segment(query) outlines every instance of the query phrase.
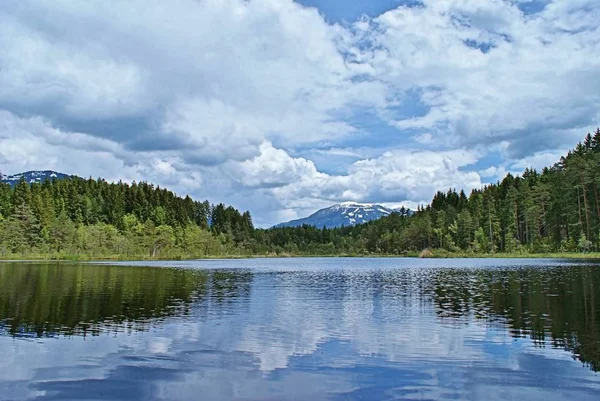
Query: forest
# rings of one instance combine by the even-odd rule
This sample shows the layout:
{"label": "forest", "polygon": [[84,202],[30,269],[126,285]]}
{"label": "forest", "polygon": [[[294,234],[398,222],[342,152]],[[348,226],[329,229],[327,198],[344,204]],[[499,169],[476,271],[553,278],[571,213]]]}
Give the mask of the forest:
{"label": "forest", "polygon": [[232,256],[355,255],[415,255],[427,250],[427,255],[442,256],[550,254],[555,253],[588,253],[600,250],[600,128],[589,134],[555,164],[540,171],[526,169],[521,176],[508,175],[501,181],[467,193],[451,189],[437,192],[429,205],[420,206],[415,213],[400,212],[362,225],[329,229],[307,226],[292,228],[256,229],[250,214],[222,204],[212,204],[178,196],[169,190],[146,183],[110,183],[101,179],[74,178],[30,184],[22,181],[15,186],[0,183],[0,258],[107,259],[195,258]]}

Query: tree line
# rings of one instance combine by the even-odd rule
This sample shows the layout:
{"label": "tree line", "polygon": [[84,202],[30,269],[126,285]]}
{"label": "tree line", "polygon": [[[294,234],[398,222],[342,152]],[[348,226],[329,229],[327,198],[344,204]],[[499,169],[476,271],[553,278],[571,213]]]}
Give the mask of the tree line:
{"label": "tree line", "polygon": [[428,206],[422,206],[412,215],[397,213],[359,226],[319,231],[309,227],[294,229],[274,229],[269,232],[269,244],[293,253],[298,248],[305,250],[313,247],[326,252],[378,254],[402,254],[419,252],[425,249],[438,250],[442,253],[469,254],[573,252],[600,251],[600,128],[588,135],[555,164],[539,172],[534,169],[526,169],[520,177],[509,173],[499,182],[474,190],[468,195],[463,191],[450,190],[437,192]]}
{"label": "tree line", "polygon": [[542,170],[526,169],[520,177],[509,174],[501,181],[467,193],[453,189],[436,193],[431,203],[410,214],[405,210],[361,225],[328,229],[311,226],[255,229],[250,214],[222,204],[212,205],[207,201],[199,202],[145,182],[129,184],[77,178],[30,184],[22,181],[14,187],[0,183],[0,256],[23,255],[85,255],[90,257],[149,258],[182,258],[229,255],[360,255],[379,254],[392,255],[409,254],[428,249],[443,253],[463,254],[585,252],[600,250],[600,128],[588,136],[555,164]]}
{"label": "tree line", "polygon": [[104,180],[84,179],[75,177],[70,179],[54,180],[30,184],[22,180],[14,188],[7,184],[0,184],[0,256],[23,255],[83,255],[91,257],[197,257],[238,253],[243,243],[252,235],[254,228],[249,212],[241,213],[232,207],[195,201],[188,196],[180,197],[168,190],[145,183],[109,183]]}
{"label": "tree line", "polygon": [[417,226],[414,246],[441,248],[451,251],[460,250],[489,253],[502,252],[529,252],[534,253],[587,251],[598,250],[600,246],[600,199],[598,189],[600,182],[600,129],[589,135],[555,164],[540,171],[527,168],[521,176],[507,175],[502,181],[471,192],[468,197],[461,191],[438,192],[430,205],[418,212],[410,226]]}

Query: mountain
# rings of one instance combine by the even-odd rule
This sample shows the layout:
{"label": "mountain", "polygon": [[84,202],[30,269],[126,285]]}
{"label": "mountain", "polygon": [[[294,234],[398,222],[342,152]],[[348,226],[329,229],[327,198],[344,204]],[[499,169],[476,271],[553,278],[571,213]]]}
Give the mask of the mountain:
{"label": "mountain", "polygon": [[357,225],[386,216],[397,210],[388,208],[384,206],[375,204],[365,204],[350,202],[345,202],[318,211],[308,217],[279,224],[274,227],[297,227],[305,224],[315,226],[319,228],[325,227],[328,228]]}
{"label": "mountain", "polygon": [[7,183],[12,186],[15,186],[23,177],[27,183],[39,183],[43,182],[47,180],[58,179],[65,179],[73,177],[66,174],[53,171],[49,170],[43,171],[30,171],[22,173],[11,175],[4,175],[0,172],[0,182]]}

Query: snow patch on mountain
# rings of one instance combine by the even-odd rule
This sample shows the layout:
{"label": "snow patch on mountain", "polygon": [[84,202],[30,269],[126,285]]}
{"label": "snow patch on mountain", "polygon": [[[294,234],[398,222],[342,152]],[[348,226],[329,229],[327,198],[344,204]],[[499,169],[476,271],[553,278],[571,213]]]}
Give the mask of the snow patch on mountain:
{"label": "snow patch on mountain", "polygon": [[305,225],[311,225],[320,228],[324,227],[329,228],[362,224],[389,215],[397,210],[391,209],[382,205],[369,203],[344,202],[318,211],[308,217],[287,222],[276,225],[275,227],[295,227]]}
{"label": "snow patch on mountain", "polygon": [[56,172],[51,170],[45,170],[43,171],[30,171],[16,174],[12,175],[4,175],[0,172],[0,182],[7,183],[12,186],[17,185],[22,179],[28,183],[42,183],[47,180],[60,179],[65,179],[73,177],[63,173]]}

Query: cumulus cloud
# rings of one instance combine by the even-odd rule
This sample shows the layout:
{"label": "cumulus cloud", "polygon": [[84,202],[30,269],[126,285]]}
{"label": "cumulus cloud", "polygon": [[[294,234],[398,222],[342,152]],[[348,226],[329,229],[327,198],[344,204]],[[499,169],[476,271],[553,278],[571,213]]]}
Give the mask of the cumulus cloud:
{"label": "cumulus cloud", "polygon": [[86,177],[101,177],[111,180],[137,181],[146,180],[172,185],[173,189],[185,194],[185,190],[197,188],[202,182],[202,175],[197,171],[184,171],[179,158],[176,154],[156,153],[149,153],[134,155],[128,152],[120,145],[108,139],[98,138],[84,133],[66,132],[54,127],[46,120],[40,117],[20,118],[6,111],[0,111],[0,166],[3,171],[10,172],[3,167],[8,165],[14,171],[23,171],[45,168]]}
{"label": "cumulus cloud", "polygon": [[545,167],[549,167],[553,165],[559,161],[561,156],[565,155],[568,150],[565,149],[561,151],[549,151],[537,152],[519,160],[512,164],[511,168],[518,171],[522,171],[527,168],[531,168],[539,170],[543,169]]}
{"label": "cumulus cloud", "polygon": [[[427,202],[438,189],[446,189],[452,187],[470,189],[482,186],[479,174],[464,168],[475,163],[478,159],[478,154],[472,151],[462,149],[441,152],[404,150],[389,151],[376,158],[359,160],[352,164],[345,175],[332,175],[319,172],[310,161],[293,158],[281,150],[268,150],[277,156],[264,160],[264,154],[248,163],[243,170],[250,173],[249,179],[256,177],[276,176],[273,172],[287,172],[286,179],[281,179],[270,192],[287,208],[304,208],[309,200],[319,200],[324,203],[341,202],[347,200],[362,201],[394,202],[399,200]],[[265,166],[263,170],[255,169],[257,165]]]}
{"label": "cumulus cloud", "polygon": [[362,21],[355,29],[355,37],[362,46],[353,46],[354,52],[360,61],[372,65],[378,79],[384,80],[392,90],[401,93],[411,89],[420,91],[420,101],[429,108],[425,114],[412,118],[391,120],[400,129],[430,130],[436,140],[451,146],[495,143],[508,139],[512,156],[522,156],[532,151],[574,143],[573,128],[581,130],[598,121],[599,81],[592,78],[600,70],[600,30],[590,22],[600,16],[599,1],[552,2],[541,12],[534,15],[526,14],[513,3],[508,1],[428,0],[420,7],[400,7],[371,20],[367,29]]}
{"label": "cumulus cloud", "polygon": [[[377,16],[341,24],[330,23],[319,11],[290,0],[175,0],[131,0],[120,2],[86,1],[8,0],[0,3],[0,168],[6,172],[52,168],[75,174],[129,180],[148,179],[177,191],[251,210],[258,225],[270,225],[285,217],[297,217],[335,201],[350,200],[415,203],[428,202],[433,191],[450,187],[467,189],[529,164],[539,168],[600,123],[600,50],[600,1],[425,0],[414,6],[401,6]],[[502,161],[488,162],[488,153],[500,150]]]}
{"label": "cumulus cloud", "polygon": [[[9,1],[0,6],[0,46],[3,50],[0,59],[0,105],[12,111],[34,111],[72,129],[78,123],[127,117],[140,119],[148,132],[113,132],[113,126],[95,128],[96,134],[110,137],[134,150],[175,147],[195,153],[187,160],[198,164],[223,162],[230,157],[247,158],[257,152],[262,139],[267,138],[288,144],[305,143],[343,136],[354,131],[353,126],[331,114],[365,101],[383,103],[385,88],[377,83],[352,84],[354,73],[336,47],[337,28],[326,23],[315,9],[305,8],[291,1],[256,0],[249,2],[237,0],[207,1],[182,0],[171,2],[133,0],[110,5],[100,1],[85,2],[32,0],[24,2]],[[151,144],[146,143],[145,136],[154,139]]]}
{"label": "cumulus cloud", "polygon": [[320,175],[315,166],[311,161],[301,158],[292,158],[283,150],[274,148],[270,143],[264,143],[261,147],[259,156],[250,160],[245,161],[235,166],[237,167],[236,176],[240,178],[243,185],[251,187],[257,186],[262,187],[278,187],[287,185],[296,182],[304,177],[314,177]]}

